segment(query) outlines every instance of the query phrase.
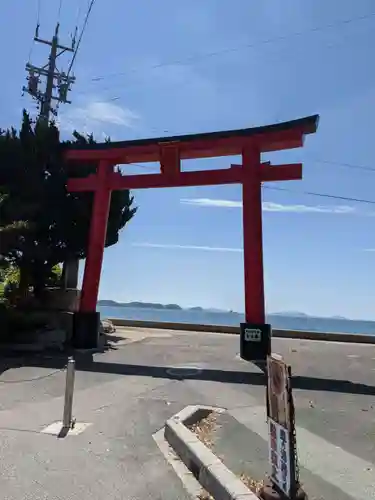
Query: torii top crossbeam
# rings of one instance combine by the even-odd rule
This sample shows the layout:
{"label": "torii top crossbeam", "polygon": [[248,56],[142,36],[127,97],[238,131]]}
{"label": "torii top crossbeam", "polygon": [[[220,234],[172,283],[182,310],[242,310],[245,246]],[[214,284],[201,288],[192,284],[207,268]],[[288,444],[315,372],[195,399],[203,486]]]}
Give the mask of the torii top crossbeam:
{"label": "torii top crossbeam", "polygon": [[[296,120],[260,127],[218,132],[106,143],[78,145],[74,144],[67,147],[66,158],[79,168],[79,163],[98,162],[97,172],[84,178],[73,178],[68,180],[68,190],[77,192],[84,191],[91,191],[95,193],[87,259],[85,269],[80,306],[81,314],[95,313],[111,194],[112,190],[212,185],[240,183],[243,188],[244,271],[245,281],[245,314],[247,322],[262,324],[265,320],[262,244],[262,223],[261,182],[295,180],[302,178],[302,164],[291,164],[272,166],[269,162],[261,164],[261,153],[302,147],[305,135],[316,133],[319,116],[315,115]],[[226,169],[187,171],[181,171],[181,160],[242,155],[242,165],[232,165]],[[145,163],[148,162],[160,162],[160,172],[152,174],[128,175],[114,172],[113,165],[120,164]]]}
{"label": "torii top crossbeam", "polygon": [[[239,155],[243,150],[255,147],[259,153],[303,147],[304,135],[316,132],[319,116],[314,116],[267,126],[218,132],[105,143],[74,145],[66,151],[66,159],[74,161],[104,161],[113,165],[152,162],[160,162],[161,174],[122,176],[114,174],[108,179],[111,189],[130,189],[225,184],[241,182],[242,173],[233,169],[226,169],[191,172],[180,172],[180,160]],[[301,165],[281,166],[275,168],[265,163],[262,169],[262,181],[269,181],[301,179]],[[95,191],[96,176],[90,176],[82,179],[71,179],[68,185],[69,191]],[[171,174],[174,178],[167,179]]]}
{"label": "torii top crossbeam", "polygon": [[281,123],[258,127],[216,132],[154,138],[93,144],[74,144],[67,154],[67,158],[73,160],[111,160],[115,163],[154,162],[159,160],[159,152],[161,146],[173,143],[179,149],[181,159],[188,159],[236,155],[241,153],[243,145],[250,139],[256,140],[262,152],[266,152],[301,147],[304,135],[316,132],[319,116],[314,115],[308,117]]}

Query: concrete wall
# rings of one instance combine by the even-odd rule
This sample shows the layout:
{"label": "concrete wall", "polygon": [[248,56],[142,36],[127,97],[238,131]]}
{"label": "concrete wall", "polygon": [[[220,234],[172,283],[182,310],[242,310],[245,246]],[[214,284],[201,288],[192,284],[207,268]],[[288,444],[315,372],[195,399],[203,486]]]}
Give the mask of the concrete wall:
{"label": "concrete wall", "polygon": [[[182,323],[156,322],[150,321],[130,320],[109,318],[115,326],[126,327],[131,327],[152,329],[162,329],[186,331],[199,332],[223,333],[230,334],[239,334],[241,328],[232,326],[194,324]],[[356,343],[375,344],[375,336],[371,335],[335,333],[324,332],[326,333],[304,331],[272,329],[272,333],[273,337],[294,339],[300,339],[326,341]]]}

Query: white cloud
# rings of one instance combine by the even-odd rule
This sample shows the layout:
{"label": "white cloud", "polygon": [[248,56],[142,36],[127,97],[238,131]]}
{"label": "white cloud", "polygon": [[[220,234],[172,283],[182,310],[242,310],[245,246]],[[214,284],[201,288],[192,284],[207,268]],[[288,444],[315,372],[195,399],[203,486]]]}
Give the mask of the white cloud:
{"label": "white cloud", "polygon": [[225,200],[219,199],[199,198],[194,199],[180,199],[181,204],[193,205],[203,207],[211,207],[232,208],[242,208],[242,202],[240,201]]}
{"label": "white cloud", "polygon": [[112,135],[107,132],[108,128],[118,127],[133,128],[140,117],[128,108],[122,107],[114,103],[97,100],[92,100],[80,106],[70,108],[61,114],[58,121],[61,129],[70,132],[76,130],[82,133],[92,133],[95,135],[99,134],[103,136]]}
{"label": "white cloud", "polygon": [[319,205],[313,205],[295,204],[297,205],[282,204],[271,202],[263,202],[263,210],[271,212],[282,212],[305,213],[320,213],[343,214],[351,214],[356,212],[355,208],[350,206],[342,205],[323,206]]}
{"label": "white cloud", "polygon": [[[334,205],[330,206],[295,204],[283,204],[271,202],[263,202],[262,205],[263,211],[270,212],[299,213],[315,213],[348,214],[352,214],[357,213],[355,207],[344,205]],[[181,199],[180,202],[184,204],[201,207],[234,208],[242,208],[242,201],[217,199],[201,198],[195,199]]]}
{"label": "white cloud", "polygon": [[133,243],[132,246],[140,247],[153,248],[167,249],[190,250],[204,251],[223,252],[229,252],[240,253],[244,250],[240,248],[216,247],[206,246],[184,245],[170,244],[146,243]]}

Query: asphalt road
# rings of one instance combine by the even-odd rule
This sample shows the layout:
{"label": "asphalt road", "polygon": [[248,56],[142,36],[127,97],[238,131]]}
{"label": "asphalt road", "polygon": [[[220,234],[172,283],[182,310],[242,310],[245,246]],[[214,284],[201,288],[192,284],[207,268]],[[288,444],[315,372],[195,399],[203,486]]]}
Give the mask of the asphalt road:
{"label": "asphalt road", "polygon": [[[215,405],[227,408],[245,425],[251,425],[252,407],[260,409],[265,400],[264,376],[260,369],[238,358],[239,338],[232,335],[122,329],[117,332],[113,349],[103,353],[77,356],[76,390],[74,396],[74,414],[78,421],[91,424],[82,434],[60,439],[41,433],[46,426],[61,419],[63,406],[64,378],[63,366],[66,360],[62,357],[13,358],[1,361],[0,392],[0,470],[2,498],[9,500],[99,499],[183,499],[189,498],[183,486],[153,441],[152,434],[163,427],[165,420],[189,404]],[[308,433],[311,443],[319,442],[324,448],[315,447],[314,468],[326,451],[325,446],[333,445],[344,464],[352,456],[357,466],[368,465],[375,476],[375,346],[275,339],[272,350],[283,355],[292,366],[298,426]],[[333,482],[332,471],[326,470],[318,480]]]}

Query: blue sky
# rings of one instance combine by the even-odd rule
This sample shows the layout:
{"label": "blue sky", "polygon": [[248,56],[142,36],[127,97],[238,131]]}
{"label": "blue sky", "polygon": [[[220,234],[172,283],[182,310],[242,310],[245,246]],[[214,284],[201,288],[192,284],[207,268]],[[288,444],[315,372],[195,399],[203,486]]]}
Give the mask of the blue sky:
{"label": "blue sky", "polygon": [[[307,137],[305,148],[271,156],[273,161],[304,161],[304,180],[278,184],[292,191],[264,190],[264,244],[267,311],[297,310],[321,316],[339,314],[349,317],[375,319],[374,303],[375,253],[375,205],[312,196],[303,193],[311,191],[374,201],[375,172],[344,166],[348,164],[375,168],[373,158],[375,91],[375,71],[370,48],[375,42],[375,5],[373,0],[264,0],[260,2],[245,0],[128,0],[96,1],[74,70],[78,80],[71,95],[73,103],[60,109],[59,119],[63,133],[68,135],[72,127],[95,134],[97,139],[109,134],[115,140],[256,126],[319,113],[321,118],[318,134]],[[182,189],[134,191],[139,212],[122,234],[118,245],[106,250],[100,292],[100,297],[122,301],[138,300],[243,310],[243,266],[241,212],[241,190],[239,185]],[[1,126],[18,125],[22,107],[33,108],[30,97],[21,97],[21,88],[25,80],[24,66],[28,58],[37,16],[37,0],[14,0],[1,6],[0,41],[2,47],[12,46],[12,50],[2,50],[3,76],[0,83],[2,102]],[[74,28],[81,4],[80,26],[88,0],[63,0],[60,20],[63,43]],[[59,0],[40,0],[40,36],[51,37],[57,18]],[[232,158],[190,162],[183,168],[226,168]],[[36,65],[45,61],[46,48],[33,46],[32,60]],[[156,172],[155,166],[149,165],[138,172]],[[66,69],[68,60],[61,59],[61,67]]]}

